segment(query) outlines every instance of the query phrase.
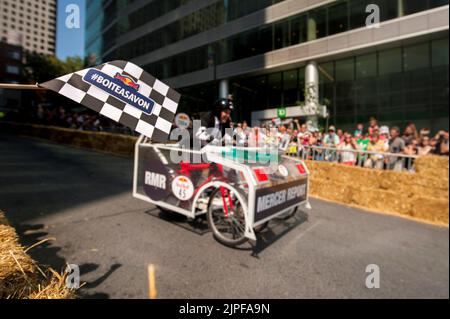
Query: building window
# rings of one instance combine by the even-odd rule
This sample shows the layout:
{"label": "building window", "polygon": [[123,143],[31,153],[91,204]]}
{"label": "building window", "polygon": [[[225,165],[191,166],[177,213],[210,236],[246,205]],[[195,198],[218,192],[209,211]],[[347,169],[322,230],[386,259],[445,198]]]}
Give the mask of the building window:
{"label": "building window", "polygon": [[422,11],[427,10],[427,2],[429,1],[423,0],[400,0],[403,1],[403,14],[406,15],[416,13]]}
{"label": "building window", "polygon": [[15,66],[7,65],[6,68],[6,72],[12,74],[18,75],[20,74],[20,70],[19,67]]}
{"label": "building window", "polygon": [[16,51],[10,51],[9,53],[8,51],[8,56],[10,59],[19,60],[21,59],[21,53]]}
{"label": "building window", "polygon": [[377,74],[377,59],[376,53],[365,55],[356,57],[356,78],[358,79],[370,77],[375,77]]}
{"label": "building window", "polygon": [[285,22],[281,22],[274,25],[274,49],[278,49],[289,46],[289,26],[288,21],[283,21]]}
{"label": "building window", "polygon": [[444,39],[432,41],[432,65],[433,67],[438,66],[444,66],[449,64],[449,45],[448,38]]}
{"label": "building window", "polygon": [[404,70],[407,71],[429,67],[429,46],[427,42],[423,44],[417,45],[404,48]]}
{"label": "building window", "polygon": [[348,30],[348,10],[347,5],[348,5],[347,1],[341,1],[343,2],[330,6],[328,9],[328,34],[330,35],[346,31]]}
{"label": "building window", "polygon": [[348,58],[350,59],[347,59],[336,61],[336,71],[335,69],[336,77],[336,81],[345,81],[354,80],[354,63],[353,58]]}
{"label": "building window", "polygon": [[284,98],[284,102],[283,104],[288,106],[295,105],[298,100],[299,102],[299,96],[298,71],[297,69],[289,71],[283,72],[283,80]]}
{"label": "building window", "polygon": [[302,16],[297,16],[290,20],[290,45],[294,45],[305,42],[307,38],[307,15],[300,15]]}
{"label": "building window", "polygon": [[385,75],[395,73],[400,73],[402,70],[402,60],[401,51],[402,50],[399,48],[388,50],[379,52],[379,74],[381,75]]}
{"label": "building window", "polygon": [[326,11],[326,8],[320,8],[310,12],[308,15],[308,39],[306,40],[310,41],[324,37],[327,35]]}
{"label": "building window", "polygon": [[282,77],[281,79],[282,73],[280,72],[272,74],[271,73],[268,77],[268,86],[269,106],[276,107],[276,106],[280,106],[282,103],[281,99],[282,95]]}

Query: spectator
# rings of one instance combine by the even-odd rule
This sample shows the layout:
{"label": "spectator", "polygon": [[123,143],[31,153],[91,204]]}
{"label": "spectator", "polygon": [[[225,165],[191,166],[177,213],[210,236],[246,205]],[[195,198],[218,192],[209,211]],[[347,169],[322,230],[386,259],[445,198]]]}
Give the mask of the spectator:
{"label": "spectator", "polygon": [[[390,129],[389,152],[389,153],[396,154],[403,153],[405,148],[405,144],[404,140],[400,137],[400,129],[397,127],[393,127]],[[402,163],[401,158],[395,156],[391,156],[385,160],[388,168],[391,169],[398,171],[402,170]]]}
{"label": "spectator", "polygon": [[288,131],[284,125],[281,125],[279,129],[279,135],[278,133],[279,141],[279,148],[284,152],[286,152],[290,142],[290,134],[288,134]]}
{"label": "spectator", "polygon": [[[414,156],[418,155],[418,141],[417,139],[413,139],[410,144],[406,145],[404,151],[404,153],[405,155]],[[407,158],[403,158],[404,167],[406,170],[413,171],[413,167],[414,159],[413,157],[409,157]]]}
{"label": "spectator", "polygon": [[390,138],[389,134],[389,130],[390,131],[388,126],[381,126],[379,130],[379,139],[383,141],[388,142]]}
{"label": "spectator", "polygon": [[388,146],[385,142],[381,140],[379,134],[375,133],[374,133],[367,147],[367,151],[370,152],[377,152],[377,154],[369,154],[369,156],[365,162],[363,167],[370,168],[382,169],[384,164],[383,160],[384,158],[382,154],[388,150]]}
{"label": "spectator", "polygon": [[[326,134],[324,138],[323,143],[326,148],[337,148],[337,147],[340,143],[339,137],[337,136],[335,127],[334,126],[330,126],[328,130],[328,134]],[[336,152],[333,150],[327,150],[324,155],[326,161],[333,161],[337,160]]]}
{"label": "spectator", "polygon": [[404,139],[405,145],[406,146],[407,146],[412,143],[412,142],[415,138],[414,133],[414,128],[410,125],[408,125],[405,129],[403,134],[402,137],[403,141]]}
{"label": "spectator", "polygon": [[424,128],[420,130],[419,137],[421,140],[424,137],[430,137],[430,129],[428,128]]}
{"label": "spectator", "polygon": [[377,119],[375,117],[371,117],[369,120],[369,125],[368,132],[370,137],[374,134],[376,130],[379,130],[378,123]]}
{"label": "spectator", "polygon": [[412,156],[414,156],[418,154],[418,141],[415,139],[414,139],[409,143],[411,144],[405,145],[404,154]]}
{"label": "spectator", "polygon": [[238,123],[237,126],[234,131],[235,136],[234,137],[236,141],[236,145],[242,147],[244,147],[246,143],[247,139],[243,129],[242,127],[242,123]]}
{"label": "spectator", "polygon": [[445,156],[449,156],[449,132],[447,131],[439,131],[439,132],[435,137],[435,154],[438,155]]}
{"label": "spectator", "polygon": [[354,135],[356,138],[360,138],[358,137],[363,136],[364,132],[364,125],[362,123],[358,123],[355,132],[354,130]]}
{"label": "spectator", "polygon": [[409,122],[408,121],[407,126],[410,130],[411,131],[414,138],[417,139],[419,138],[419,134],[415,124],[414,122]]}
{"label": "spectator", "polygon": [[342,143],[344,141],[345,137],[345,135],[342,129],[338,129],[336,132],[337,135],[339,139],[339,143]]}
{"label": "spectator", "polygon": [[418,148],[418,152],[417,152],[419,156],[424,156],[432,154],[433,148],[431,145],[430,140],[431,139],[427,136],[422,134],[421,133],[422,137],[420,140],[420,144]]}
{"label": "spectator", "polygon": [[357,144],[355,140],[350,133],[345,133],[343,142],[339,144],[338,149],[341,150],[350,150],[346,152],[345,151],[341,152],[340,151],[341,161],[344,165],[354,166],[356,162],[356,153],[350,151],[356,151],[357,149]]}
{"label": "spectator", "polygon": [[336,132],[336,130],[334,126],[330,126],[328,130],[328,134],[325,135],[324,140],[324,146],[330,148],[336,148],[340,143],[340,141],[338,135],[334,132]]}
{"label": "spectator", "polygon": [[[356,136],[356,140],[357,146],[359,151],[364,152],[361,154],[360,152],[358,155],[358,163],[361,165],[365,164],[364,163],[367,159],[367,154],[364,153],[368,150],[367,149],[370,141],[370,139],[368,135],[358,134],[360,135]],[[378,133],[373,133],[376,134],[378,137]]]}

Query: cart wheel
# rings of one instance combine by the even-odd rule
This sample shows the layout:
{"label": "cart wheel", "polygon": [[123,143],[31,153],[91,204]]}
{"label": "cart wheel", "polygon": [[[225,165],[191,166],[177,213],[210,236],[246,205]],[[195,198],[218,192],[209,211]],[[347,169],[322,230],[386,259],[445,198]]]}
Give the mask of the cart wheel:
{"label": "cart wheel", "polygon": [[[248,238],[245,237],[245,230],[246,224],[244,212],[244,208],[246,204],[241,202],[235,192],[235,191],[227,187],[219,187],[211,193],[208,207],[207,218],[209,226],[212,231],[215,238],[222,244],[233,247],[240,245],[248,241]],[[227,205],[226,210],[224,205]]]}
{"label": "cart wheel", "polygon": [[295,215],[297,211],[297,207],[296,207],[284,213],[279,216],[278,215],[278,219],[283,220],[287,220],[295,216]]}

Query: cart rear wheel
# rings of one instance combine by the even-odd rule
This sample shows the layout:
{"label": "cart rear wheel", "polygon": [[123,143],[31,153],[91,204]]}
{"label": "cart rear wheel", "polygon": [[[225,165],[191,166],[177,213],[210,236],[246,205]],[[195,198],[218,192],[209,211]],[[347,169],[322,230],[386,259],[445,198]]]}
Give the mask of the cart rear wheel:
{"label": "cart rear wheel", "polygon": [[295,216],[295,215],[297,211],[298,207],[295,207],[282,214],[278,216],[278,219],[285,220],[287,220]]}
{"label": "cart rear wheel", "polygon": [[233,190],[227,187],[220,187],[211,192],[208,208],[207,217],[209,226],[212,231],[215,238],[221,243],[225,245],[234,247],[243,244],[249,240],[245,236],[246,223],[245,214],[246,203],[241,201],[235,190]]}

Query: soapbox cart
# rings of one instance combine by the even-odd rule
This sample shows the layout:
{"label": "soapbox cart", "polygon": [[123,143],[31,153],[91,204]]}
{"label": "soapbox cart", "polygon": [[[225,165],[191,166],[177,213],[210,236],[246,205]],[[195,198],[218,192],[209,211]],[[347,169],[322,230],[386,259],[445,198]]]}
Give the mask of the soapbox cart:
{"label": "soapbox cart", "polygon": [[230,246],[240,245],[249,240],[256,240],[256,232],[267,225],[270,220],[276,218],[289,218],[294,215],[299,205],[308,205],[309,172],[303,161],[261,148],[243,148],[207,146],[198,151],[180,148],[179,144],[153,144],[145,137],[141,135],[135,146],[133,193],[134,197],[151,203],[164,210],[181,214],[193,219],[205,214],[210,228],[216,239],[223,244]]}

